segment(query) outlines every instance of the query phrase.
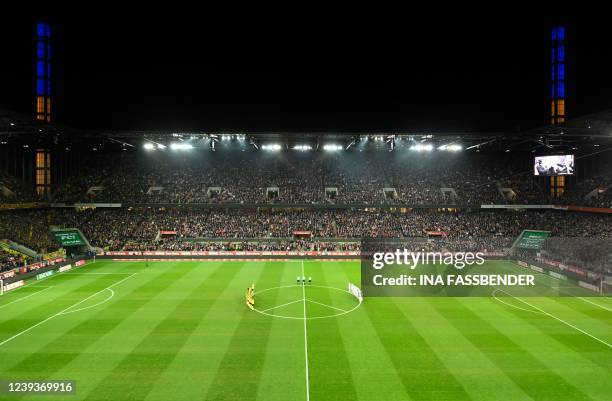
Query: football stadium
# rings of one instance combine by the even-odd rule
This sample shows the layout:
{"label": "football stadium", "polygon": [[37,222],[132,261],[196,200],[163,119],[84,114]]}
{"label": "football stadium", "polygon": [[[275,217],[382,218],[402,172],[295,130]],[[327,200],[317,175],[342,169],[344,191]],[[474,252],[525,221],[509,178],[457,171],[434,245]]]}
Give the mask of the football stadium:
{"label": "football stadium", "polygon": [[[538,26],[533,52],[542,51],[541,71],[533,113],[536,123],[516,128],[513,111],[490,129],[481,128],[492,101],[467,94],[465,107],[484,108],[476,119],[465,111],[457,121],[442,99],[435,114],[420,113],[414,126],[388,116],[369,127],[362,111],[340,111],[363,129],[329,129],[329,120],[301,114],[295,120],[280,106],[303,95],[277,99],[280,116],[273,122],[227,111],[245,105],[222,98],[227,82],[206,87],[220,98],[200,105],[212,109],[189,114],[192,92],[163,60],[148,59],[169,103],[154,106],[160,98],[132,99],[129,85],[114,88],[106,79],[131,81],[132,63],[149,51],[125,57],[125,65],[96,67],[70,52],[76,44],[125,53],[140,27],[117,24],[118,33],[103,38],[113,45],[106,49],[95,33],[77,38],[74,22],[51,18],[13,22],[24,37],[9,63],[16,72],[0,100],[0,400],[166,401],[171,400],[425,401],[458,400],[612,401],[612,111],[610,102],[588,103],[598,97],[572,83],[566,100],[566,83],[581,72],[597,70],[597,59],[572,64],[571,57],[585,55],[587,27],[570,23]],[[240,101],[256,110],[271,99],[255,93]],[[184,45],[158,43],[162,36],[150,33],[167,58]],[[332,87],[335,81],[312,79],[305,86]],[[333,92],[322,92],[317,100],[336,104]],[[610,80],[602,82],[598,90],[612,89]],[[437,82],[413,83],[427,89]],[[580,113],[570,113],[573,98]],[[379,110],[393,108],[382,100]]]}

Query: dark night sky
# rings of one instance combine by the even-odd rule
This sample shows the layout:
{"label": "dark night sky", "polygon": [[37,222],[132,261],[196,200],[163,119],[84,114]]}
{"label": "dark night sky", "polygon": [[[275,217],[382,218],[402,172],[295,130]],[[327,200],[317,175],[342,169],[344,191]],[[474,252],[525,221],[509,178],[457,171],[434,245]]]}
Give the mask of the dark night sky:
{"label": "dark night sky", "polygon": [[[410,14],[405,10],[398,16],[340,14],[322,18],[328,13],[294,13],[289,16],[247,19],[230,14],[217,15],[200,10],[191,13],[205,15],[199,19],[187,17],[190,13],[149,17],[134,15],[117,17],[118,13],[101,14],[91,10],[78,18],[51,17],[54,46],[54,120],[74,127],[104,129],[238,130],[259,131],[374,131],[378,130],[479,131],[533,128],[547,124],[549,86],[550,28],[557,20],[566,24],[568,37],[567,98],[569,116],[576,116],[612,107],[612,30],[594,20],[526,18],[518,14],[444,18],[427,14]],[[0,32],[2,59],[0,65],[0,107],[31,114],[33,107],[33,39],[35,15],[4,20]]]}

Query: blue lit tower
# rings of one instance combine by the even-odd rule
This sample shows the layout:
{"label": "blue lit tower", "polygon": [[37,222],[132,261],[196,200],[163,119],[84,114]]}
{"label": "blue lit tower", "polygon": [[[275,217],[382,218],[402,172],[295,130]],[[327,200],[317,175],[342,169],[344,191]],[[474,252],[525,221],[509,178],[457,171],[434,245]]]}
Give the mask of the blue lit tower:
{"label": "blue lit tower", "polygon": [[51,32],[49,24],[44,22],[38,22],[36,32],[36,119],[42,121],[50,122],[51,120],[51,41]]}
{"label": "blue lit tower", "polygon": [[[36,27],[36,111],[35,118],[40,121],[47,122],[51,122],[51,32],[50,25],[45,22],[39,22]],[[49,149],[41,148],[37,148],[35,156],[35,170],[34,174],[36,191],[37,195],[43,199],[48,199],[51,192],[51,153]]]}
{"label": "blue lit tower", "polygon": [[556,125],[565,122],[566,117],[565,102],[565,60],[566,56],[565,51],[565,27],[561,26],[556,26],[552,28],[551,79],[551,117],[550,121],[551,125]]}

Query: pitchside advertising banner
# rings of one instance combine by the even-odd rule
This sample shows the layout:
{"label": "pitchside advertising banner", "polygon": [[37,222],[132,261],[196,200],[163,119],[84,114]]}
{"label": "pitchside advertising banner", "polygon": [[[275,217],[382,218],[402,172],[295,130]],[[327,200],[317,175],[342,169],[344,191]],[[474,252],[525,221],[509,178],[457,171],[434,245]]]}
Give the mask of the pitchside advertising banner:
{"label": "pitchside advertising banner", "polygon": [[[523,248],[514,248],[517,238],[490,237],[486,238],[459,238],[361,239],[361,287],[364,297],[458,297],[483,296],[490,297],[593,296],[598,294],[592,288],[597,288],[612,257],[612,239],[551,238],[547,235],[537,247],[531,242]],[[548,261],[555,260],[556,264],[543,265],[550,274],[544,268],[525,262],[540,259],[545,255]],[[564,270],[579,274],[575,279],[569,279]],[[586,239],[592,247],[585,247]],[[588,281],[582,277],[589,277]]]}
{"label": "pitchside advertising banner", "polygon": [[85,245],[85,242],[78,230],[74,229],[70,229],[66,230],[57,230],[52,233],[54,237],[58,243],[65,247],[70,246],[78,246]]}

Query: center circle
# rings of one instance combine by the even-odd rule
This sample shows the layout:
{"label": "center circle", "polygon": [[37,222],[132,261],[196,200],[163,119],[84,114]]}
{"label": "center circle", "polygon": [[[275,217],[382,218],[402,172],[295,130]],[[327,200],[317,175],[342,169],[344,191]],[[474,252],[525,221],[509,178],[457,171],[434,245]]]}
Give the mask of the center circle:
{"label": "center circle", "polygon": [[[289,300],[284,302],[278,302],[278,305],[272,305],[265,307],[257,307],[253,309],[258,313],[267,316],[286,319],[303,320],[325,319],[345,315],[354,311],[361,306],[362,301],[347,290],[330,286],[308,285],[295,285],[290,285],[267,288],[256,292],[253,294],[256,299],[263,294],[272,292],[276,290],[280,292],[289,291],[294,291],[299,288],[304,288],[303,290],[306,295],[304,299],[301,292],[296,292],[296,296]],[[309,288],[320,290],[331,290],[338,295],[347,297],[345,303],[349,303],[349,307],[341,308],[331,304],[331,302],[323,302],[312,295],[306,293]],[[292,305],[304,307],[304,303],[309,306],[314,306],[328,310],[330,311],[324,315],[314,316],[304,316],[302,309],[297,317],[297,313],[292,314],[283,312],[283,309]]]}

